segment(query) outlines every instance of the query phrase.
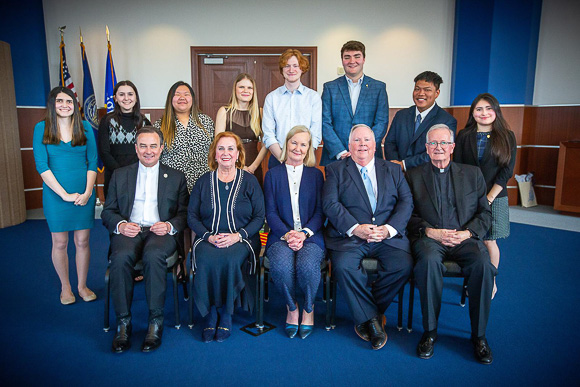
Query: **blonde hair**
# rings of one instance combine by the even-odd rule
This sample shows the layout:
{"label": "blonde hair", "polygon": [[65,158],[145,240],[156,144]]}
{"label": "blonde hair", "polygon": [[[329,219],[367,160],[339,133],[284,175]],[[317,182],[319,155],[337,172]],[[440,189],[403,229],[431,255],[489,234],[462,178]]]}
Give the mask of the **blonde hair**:
{"label": "blonde hair", "polygon": [[299,133],[309,133],[309,146],[303,164],[308,167],[312,167],[315,166],[316,160],[314,149],[312,146],[312,138],[311,134],[309,130],[306,126],[302,125],[297,125],[292,128],[288,133],[285,140],[281,156],[282,162],[284,162],[288,159],[287,145],[291,138],[295,135]]}
{"label": "blonde hair", "polygon": [[238,158],[235,164],[236,168],[243,168],[245,165],[245,152],[242,141],[239,136],[232,132],[224,131],[226,132],[220,132],[214,139],[210,146],[208,156],[208,165],[210,170],[214,171],[218,168],[218,164],[216,158],[216,153],[217,145],[220,140],[225,137],[234,138],[236,143],[236,147],[239,153]]}
{"label": "blonde hair", "polygon": [[262,134],[261,125],[261,119],[259,107],[255,80],[254,80],[252,76],[246,73],[240,73],[236,78],[233,85],[232,94],[226,108],[227,114],[229,114],[230,124],[230,132],[232,128],[232,120],[233,112],[239,109],[239,105],[236,93],[237,84],[241,81],[245,79],[249,80],[252,84],[253,88],[253,94],[252,99],[249,104],[250,126],[257,138],[260,138]]}

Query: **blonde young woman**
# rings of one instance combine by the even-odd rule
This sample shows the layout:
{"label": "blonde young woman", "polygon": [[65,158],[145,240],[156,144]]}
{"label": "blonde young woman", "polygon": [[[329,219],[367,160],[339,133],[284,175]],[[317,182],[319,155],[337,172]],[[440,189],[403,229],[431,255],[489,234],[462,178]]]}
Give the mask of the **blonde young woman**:
{"label": "blonde young woman", "polygon": [[237,77],[233,85],[232,93],[228,105],[222,107],[217,111],[215,131],[216,134],[226,131],[230,131],[238,135],[241,139],[244,146],[246,161],[244,170],[255,175],[261,186],[263,181],[261,164],[267,152],[267,148],[263,146],[258,149],[262,134],[261,123],[261,113],[258,104],[258,99],[255,81],[249,74],[241,73]]}

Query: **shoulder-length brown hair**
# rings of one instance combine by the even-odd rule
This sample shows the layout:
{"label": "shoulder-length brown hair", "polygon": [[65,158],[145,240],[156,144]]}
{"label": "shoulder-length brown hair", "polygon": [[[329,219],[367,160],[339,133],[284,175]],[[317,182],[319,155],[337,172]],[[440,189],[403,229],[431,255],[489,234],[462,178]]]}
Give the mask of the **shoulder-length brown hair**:
{"label": "shoulder-length brown hair", "polygon": [[216,158],[216,150],[218,142],[223,138],[226,137],[234,138],[236,143],[236,147],[239,153],[238,158],[235,164],[236,168],[243,168],[245,165],[245,152],[242,141],[239,136],[232,132],[226,131],[224,132],[220,132],[214,139],[209,149],[208,160],[208,165],[210,170],[213,171],[217,170],[218,164]]}
{"label": "shoulder-length brown hair", "polygon": [[476,106],[482,99],[488,102],[496,114],[496,118],[492,124],[491,149],[491,153],[492,155],[500,166],[504,167],[508,165],[512,157],[511,152],[512,144],[509,126],[503,116],[498,100],[492,95],[488,93],[482,93],[475,98],[472,103],[470,108],[468,120],[464,130],[477,130],[477,123],[473,117],[473,113]]}
{"label": "shoulder-length brown hair", "polygon": [[161,121],[160,128],[165,138],[165,142],[170,148],[175,138],[176,128],[176,119],[172,101],[178,87],[182,86],[186,86],[189,90],[192,97],[192,104],[190,114],[196,125],[200,128],[211,138],[211,136],[202,124],[200,120],[199,115],[202,113],[199,108],[197,102],[193,89],[189,84],[183,81],[179,81],[172,85],[167,95],[164,112]]}
{"label": "shoulder-length brown hair", "polygon": [[81,146],[86,145],[87,139],[84,127],[81,120],[81,116],[77,99],[72,91],[65,87],[58,86],[52,89],[49,94],[47,100],[45,123],[45,129],[42,144],[59,144],[61,140],[61,134],[58,125],[57,115],[55,105],[58,94],[63,93],[65,94],[73,100],[73,114],[70,118],[72,122],[72,146]]}
{"label": "shoulder-length brown hair", "polygon": [[283,163],[288,159],[287,145],[291,138],[295,135],[299,133],[309,133],[309,146],[305,157],[303,163],[305,166],[310,167],[314,166],[316,162],[316,158],[312,144],[312,137],[311,133],[307,127],[303,125],[297,125],[292,128],[288,133],[285,140],[283,147],[281,157]]}

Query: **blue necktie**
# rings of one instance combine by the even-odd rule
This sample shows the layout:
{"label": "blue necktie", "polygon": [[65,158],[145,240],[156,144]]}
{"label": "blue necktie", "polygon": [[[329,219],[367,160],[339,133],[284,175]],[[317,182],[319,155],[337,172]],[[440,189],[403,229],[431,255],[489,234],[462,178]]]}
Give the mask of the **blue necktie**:
{"label": "blue necktie", "polygon": [[418,114],[416,119],[415,126],[415,132],[417,131],[421,123],[421,114]]}
{"label": "blue necktie", "polygon": [[368,171],[366,167],[363,167],[361,170],[362,179],[370,202],[373,213],[375,212],[377,203],[372,184],[370,177],[368,175]]}

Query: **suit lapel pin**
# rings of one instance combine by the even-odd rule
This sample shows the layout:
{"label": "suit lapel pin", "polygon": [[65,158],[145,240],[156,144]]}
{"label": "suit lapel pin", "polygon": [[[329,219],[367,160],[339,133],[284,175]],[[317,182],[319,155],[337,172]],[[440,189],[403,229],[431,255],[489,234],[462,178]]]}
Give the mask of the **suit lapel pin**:
{"label": "suit lapel pin", "polygon": [[368,84],[364,85],[368,88]]}
{"label": "suit lapel pin", "polygon": [[169,177],[168,176],[165,172],[164,177],[165,178]]}

